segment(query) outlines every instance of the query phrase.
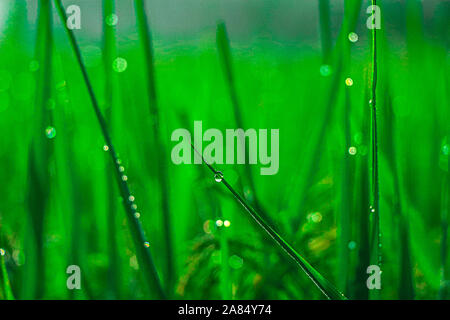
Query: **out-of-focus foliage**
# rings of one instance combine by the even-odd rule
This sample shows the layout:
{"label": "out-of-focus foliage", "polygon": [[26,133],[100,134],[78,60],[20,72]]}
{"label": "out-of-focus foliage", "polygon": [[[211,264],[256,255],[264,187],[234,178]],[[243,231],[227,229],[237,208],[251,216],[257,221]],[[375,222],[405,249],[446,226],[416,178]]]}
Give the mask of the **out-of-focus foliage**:
{"label": "out-of-focus foliage", "polygon": [[[74,33],[97,98],[132,191],[160,278],[171,299],[323,299],[323,295],[285,254],[254,223],[225,187],[202,165],[175,165],[166,157],[170,226],[165,225],[160,169],[161,147],[168,156],[175,143],[169,139],[175,128],[193,129],[193,121],[202,120],[204,128],[225,129],[238,126],[216,43],[216,21],[223,20],[228,28],[236,93],[244,128],[280,129],[280,170],[275,176],[260,176],[259,166],[250,166],[251,180],[242,165],[218,165],[229,182],[255,207],[259,205],[275,228],[315,269],[352,299],[373,298],[366,286],[373,243],[370,203],[371,148],[370,131],[371,32],[366,26],[368,1],[302,1],[171,1],[145,1],[153,40],[155,86],[159,114],[157,120],[150,106],[148,66],[136,20],[133,1],[115,1],[115,16],[103,15],[102,7],[114,1],[81,1],[82,28]],[[108,152],[77,61],[53,2],[0,0],[0,182],[0,263],[0,297],[59,299],[141,299],[153,297],[146,285],[117,185]],[[404,0],[382,5],[382,29],[378,31],[378,83],[377,94],[382,288],[378,297],[384,299],[448,299],[450,275],[449,239],[447,235],[449,165],[448,2]],[[82,290],[69,291],[66,286],[66,267],[75,264],[82,269]],[[229,227],[216,225],[216,220],[229,221]],[[43,14],[47,2],[52,15]]]}

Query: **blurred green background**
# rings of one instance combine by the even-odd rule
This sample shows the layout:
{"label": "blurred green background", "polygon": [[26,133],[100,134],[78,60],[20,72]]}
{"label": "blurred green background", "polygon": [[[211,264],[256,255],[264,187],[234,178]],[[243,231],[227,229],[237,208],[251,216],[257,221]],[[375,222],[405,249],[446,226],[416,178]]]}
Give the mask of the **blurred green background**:
{"label": "blurred green background", "polygon": [[[260,165],[219,165],[226,179],[313,267],[351,299],[450,299],[450,267],[448,227],[449,141],[449,1],[427,0],[377,1],[381,9],[381,29],[377,31],[377,124],[379,188],[379,212],[373,213],[373,124],[370,105],[373,58],[372,31],[366,27],[368,1],[300,0],[229,1],[211,0],[149,0],[143,1],[121,0],[63,0],[62,6],[79,5],[81,9],[81,29],[72,31],[120,163],[120,168],[111,161],[111,151],[100,128],[73,46],[53,0],[0,0],[0,182],[0,299],[136,299],[161,298],[149,277],[151,263],[143,264],[138,252],[149,249],[167,299],[324,299],[321,292],[248,215],[223,185],[214,181],[214,175],[203,165],[174,165],[170,159],[172,131],[178,128],[193,130],[193,121],[202,120],[204,128],[280,129],[280,171],[274,176],[260,176]],[[228,33],[233,81],[228,80],[223,60],[225,37],[216,31],[218,21],[224,21]],[[367,266],[380,263],[382,272],[382,290],[367,290]],[[81,266],[81,290],[68,290],[66,268],[70,265]],[[138,216],[149,243],[141,247],[129,212]],[[123,199],[121,168],[135,201]]]}

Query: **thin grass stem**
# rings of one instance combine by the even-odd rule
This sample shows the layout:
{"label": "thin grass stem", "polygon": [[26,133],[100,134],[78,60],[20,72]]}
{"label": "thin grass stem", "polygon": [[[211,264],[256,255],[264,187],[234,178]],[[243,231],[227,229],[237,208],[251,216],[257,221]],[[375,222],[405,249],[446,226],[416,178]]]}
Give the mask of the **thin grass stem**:
{"label": "thin grass stem", "polygon": [[[376,263],[380,266],[382,261],[381,250],[380,216],[379,207],[379,179],[378,156],[378,136],[377,113],[377,104],[376,95],[378,75],[377,44],[377,28],[372,28],[372,52],[371,61],[372,64],[371,97],[370,103],[371,107],[371,152],[372,156],[371,169],[372,169],[371,192],[372,210],[374,222],[373,227],[373,235],[374,239],[373,244],[375,247],[374,251],[376,255]],[[376,7],[376,0],[372,0],[372,5]]]}
{"label": "thin grass stem", "polygon": [[196,149],[191,142],[191,146],[196,153],[202,158],[203,162],[214,174],[215,180],[225,185],[226,188],[230,191],[233,196],[251,216],[255,221],[289,256],[303,271],[324,295],[331,300],[343,300],[348,299],[340,291],[317,271],[287,242],[266,222],[256,210],[252,208],[240,194],[234,190],[234,188],[230,185],[221,172],[217,170],[203,158],[202,154]]}
{"label": "thin grass stem", "polygon": [[160,115],[157,96],[156,85],[156,81],[152,40],[149,23],[146,14],[144,0],[135,0],[135,6],[140,40],[143,48],[147,69],[146,75],[147,77],[148,91],[147,89],[150,105],[150,112],[153,123],[153,132],[157,146],[158,157],[157,162],[157,171],[161,192],[161,202],[163,217],[164,239],[166,250],[166,290],[169,295],[174,289],[175,270],[175,257],[173,253],[173,240],[171,227],[170,202],[170,198],[169,189],[170,191],[169,176],[167,167],[168,159],[165,147],[161,138]]}
{"label": "thin grass stem", "polygon": [[116,152],[107,128],[107,124],[101,112],[81,56],[74,34],[66,25],[67,17],[63,6],[60,0],[55,0],[55,4],[68,36],[84,79],[89,95],[92,104],[104,138],[113,162],[119,187],[120,193],[124,201],[124,205],[128,220],[131,226],[132,233],[139,259],[145,271],[145,275],[151,293],[153,293],[159,298],[165,298],[165,294],[162,288],[158,274],[140,221],[136,216],[136,209],[134,209],[130,190],[127,182],[122,172],[121,161]]}

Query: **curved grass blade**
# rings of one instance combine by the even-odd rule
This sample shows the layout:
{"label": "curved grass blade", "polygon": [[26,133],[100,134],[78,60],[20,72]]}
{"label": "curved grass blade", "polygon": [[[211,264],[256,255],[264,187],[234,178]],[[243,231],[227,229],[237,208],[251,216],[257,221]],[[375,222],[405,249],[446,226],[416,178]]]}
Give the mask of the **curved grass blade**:
{"label": "curved grass blade", "polygon": [[149,247],[145,245],[147,243],[142,226],[136,215],[136,211],[132,205],[131,195],[127,181],[122,173],[121,162],[116,152],[107,128],[106,122],[101,112],[85,67],[83,63],[80,51],[73,33],[66,25],[67,17],[63,6],[60,0],[55,0],[55,3],[73,49],[84,79],[99,125],[113,161],[117,180],[119,185],[120,194],[124,200],[124,205],[128,220],[130,224],[138,256],[140,263],[145,271],[145,275],[150,292],[158,298],[165,298],[161,284]]}
{"label": "curved grass blade", "polygon": [[234,197],[244,208],[262,229],[273,239],[306,274],[310,279],[327,298],[331,300],[346,300],[347,298],[332,284],[317,271],[287,242],[265,221],[257,211],[247,204],[246,200],[237,192],[234,189],[226,180],[222,173],[218,171],[204,159],[202,155],[201,155],[191,142],[192,149],[201,157],[204,164],[214,173],[216,181],[220,182],[225,185],[227,189],[231,192]]}
{"label": "curved grass blade", "polygon": [[[381,264],[381,245],[380,224],[379,201],[379,179],[378,156],[378,136],[377,113],[377,104],[376,95],[378,75],[377,44],[377,28],[372,28],[372,46],[371,50],[372,68],[371,72],[372,76],[371,85],[371,98],[370,102],[371,108],[371,156],[372,154],[371,167],[372,171],[371,178],[371,205],[373,214],[372,237],[373,237],[372,244],[373,252],[377,257],[372,261],[379,265]],[[376,7],[376,0],[372,0],[372,5]]]}

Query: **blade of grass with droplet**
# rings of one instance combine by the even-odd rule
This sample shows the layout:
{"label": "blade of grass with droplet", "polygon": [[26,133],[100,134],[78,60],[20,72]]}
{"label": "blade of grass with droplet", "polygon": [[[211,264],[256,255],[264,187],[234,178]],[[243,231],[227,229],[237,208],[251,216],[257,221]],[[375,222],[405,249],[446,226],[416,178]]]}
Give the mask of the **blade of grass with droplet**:
{"label": "blade of grass with droplet", "polygon": [[202,158],[203,162],[212,172],[216,181],[222,183],[230,191],[233,196],[251,216],[256,222],[284,251],[303,271],[323,294],[330,300],[345,300],[347,299],[342,292],[341,292],[330,282],[325,278],[307,262],[304,258],[269,225],[256,210],[252,208],[240,194],[234,190],[234,189],[227,181],[221,172],[217,171],[214,167],[207,162],[194,146],[192,143],[191,145],[194,151]]}
{"label": "blade of grass with droplet", "polygon": [[[370,101],[371,113],[371,137],[370,141],[371,157],[371,205],[372,211],[371,232],[372,236],[371,245],[371,263],[380,266],[381,264],[381,233],[380,229],[379,180],[379,169],[378,164],[379,158],[378,143],[377,92],[378,69],[377,40],[377,29],[373,28],[370,32],[371,36],[371,81],[370,85],[371,97]],[[371,290],[371,297],[379,297],[379,290]],[[376,7],[376,1],[372,0],[372,5]]]}
{"label": "blade of grass with droplet", "polygon": [[61,20],[67,33],[71,45],[81,71],[98,121],[104,138],[109,150],[113,162],[121,196],[123,198],[125,210],[127,214],[128,221],[131,225],[131,229],[136,248],[137,254],[141,265],[144,270],[144,275],[147,280],[146,282],[148,286],[150,294],[158,298],[164,298],[165,296],[149,247],[145,245],[147,243],[141,223],[136,216],[136,211],[132,206],[131,195],[128,184],[122,173],[120,160],[116,152],[108,131],[106,122],[101,112],[85,67],[74,35],[72,30],[68,28],[65,22],[67,18],[64,8],[60,0],[54,0]]}

